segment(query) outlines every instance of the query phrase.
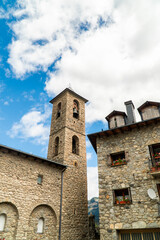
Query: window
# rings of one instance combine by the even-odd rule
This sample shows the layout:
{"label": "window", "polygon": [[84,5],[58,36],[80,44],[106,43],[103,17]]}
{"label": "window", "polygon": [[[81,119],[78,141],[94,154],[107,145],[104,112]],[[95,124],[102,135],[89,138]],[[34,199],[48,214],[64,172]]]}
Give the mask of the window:
{"label": "window", "polygon": [[121,205],[126,204],[130,204],[131,202],[131,193],[130,188],[125,188],[123,189],[113,190],[113,200],[115,205],[119,205],[119,204]]}
{"label": "window", "polygon": [[125,230],[121,232],[120,231],[119,238],[121,240],[159,240],[160,238],[160,230],[158,229],[139,229],[135,230]]}
{"label": "window", "polygon": [[44,175],[38,175],[37,182],[38,184],[42,184],[43,176]]}
{"label": "window", "polygon": [[72,153],[73,153],[78,155],[79,153],[79,140],[77,136],[73,136],[72,139]]}
{"label": "window", "polygon": [[109,165],[114,166],[123,165],[127,164],[128,158],[128,152],[126,152],[122,151],[124,152],[114,153],[107,156]]}
{"label": "window", "polygon": [[150,145],[149,148],[151,157],[152,165],[154,166],[158,166],[156,167],[160,166],[160,144],[158,143],[159,144]]}
{"label": "window", "polygon": [[0,214],[0,231],[4,231],[6,220],[6,215],[4,214]]}
{"label": "window", "polygon": [[79,117],[79,104],[77,100],[74,100],[73,103],[73,117],[78,119]]}
{"label": "window", "polygon": [[43,233],[44,231],[44,219],[42,216],[40,219],[39,217],[37,228],[37,233]]}
{"label": "window", "polygon": [[59,152],[59,137],[56,137],[55,142],[55,156],[57,156]]}
{"label": "window", "polygon": [[61,103],[62,102],[58,103],[57,108],[57,114],[56,119],[60,117],[61,113]]}

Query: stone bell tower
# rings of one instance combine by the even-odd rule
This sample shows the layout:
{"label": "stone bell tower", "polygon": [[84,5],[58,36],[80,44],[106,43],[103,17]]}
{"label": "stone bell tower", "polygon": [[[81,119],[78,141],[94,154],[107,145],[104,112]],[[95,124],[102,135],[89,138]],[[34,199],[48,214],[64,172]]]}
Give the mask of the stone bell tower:
{"label": "stone bell tower", "polygon": [[50,101],[53,105],[52,117],[48,151],[48,159],[67,165],[67,169],[64,173],[63,193],[62,210],[62,229],[61,240],[88,240],[88,214],[87,191],[87,178],[86,155],[85,128],[85,104],[87,100],[77,94],[72,90],[67,88],[63,91],[53,99]]}

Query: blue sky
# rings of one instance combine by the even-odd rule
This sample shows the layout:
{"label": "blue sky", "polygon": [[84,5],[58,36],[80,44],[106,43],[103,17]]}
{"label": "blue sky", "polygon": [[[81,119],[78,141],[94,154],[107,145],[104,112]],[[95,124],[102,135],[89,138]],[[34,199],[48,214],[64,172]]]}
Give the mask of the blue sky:
{"label": "blue sky", "polygon": [[[105,117],[113,110],[125,111],[124,101],[132,100],[137,108],[147,100],[159,101],[160,73],[160,33],[159,29],[160,23],[160,2],[150,0],[146,1],[116,0],[100,0],[81,0],[81,2],[77,0],[55,0],[9,1],[3,0],[0,4],[0,124],[0,143],[30,153],[46,157],[52,104],[48,102],[61,91],[70,85],[74,91],[88,99],[89,103],[86,107],[86,134],[108,129]],[[97,158],[87,139],[87,146],[89,193],[89,198],[98,195],[97,180]],[[137,120],[139,120],[138,113],[136,112]]]}

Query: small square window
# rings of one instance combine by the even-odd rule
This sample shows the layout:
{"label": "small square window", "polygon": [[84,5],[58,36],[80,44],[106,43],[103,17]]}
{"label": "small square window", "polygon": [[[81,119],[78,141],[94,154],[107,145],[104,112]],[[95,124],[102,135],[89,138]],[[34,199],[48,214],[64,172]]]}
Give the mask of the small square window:
{"label": "small square window", "polygon": [[113,200],[115,205],[120,205],[118,204],[122,205],[127,204],[131,204],[132,200],[131,199],[131,195],[130,188],[123,188],[125,189],[121,189],[113,190]]}
{"label": "small square window", "polygon": [[43,179],[43,175],[38,175],[37,182],[38,184],[42,184]]}
{"label": "small square window", "polygon": [[111,159],[111,165],[113,166],[122,165],[127,163],[125,155],[125,154],[124,150],[123,152],[115,153],[110,155]]}

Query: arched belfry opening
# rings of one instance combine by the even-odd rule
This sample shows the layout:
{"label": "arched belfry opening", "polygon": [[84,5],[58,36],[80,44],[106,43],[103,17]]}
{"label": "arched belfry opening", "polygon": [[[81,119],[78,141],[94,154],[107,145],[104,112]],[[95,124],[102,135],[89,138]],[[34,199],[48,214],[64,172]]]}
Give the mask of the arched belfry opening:
{"label": "arched belfry opening", "polygon": [[56,119],[60,117],[61,113],[61,102],[59,102],[57,106],[57,112]]}
{"label": "arched belfry opening", "polygon": [[73,103],[73,117],[78,119],[79,117],[79,102],[76,100],[74,100]]}
{"label": "arched belfry opening", "polygon": [[74,135],[72,138],[72,153],[79,155],[79,138],[78,137]]}
{"label": "arched belfry opening", "polygon": [[55,142],[55,156],[57,156],[59,152],[59,137],[56,137]]}

